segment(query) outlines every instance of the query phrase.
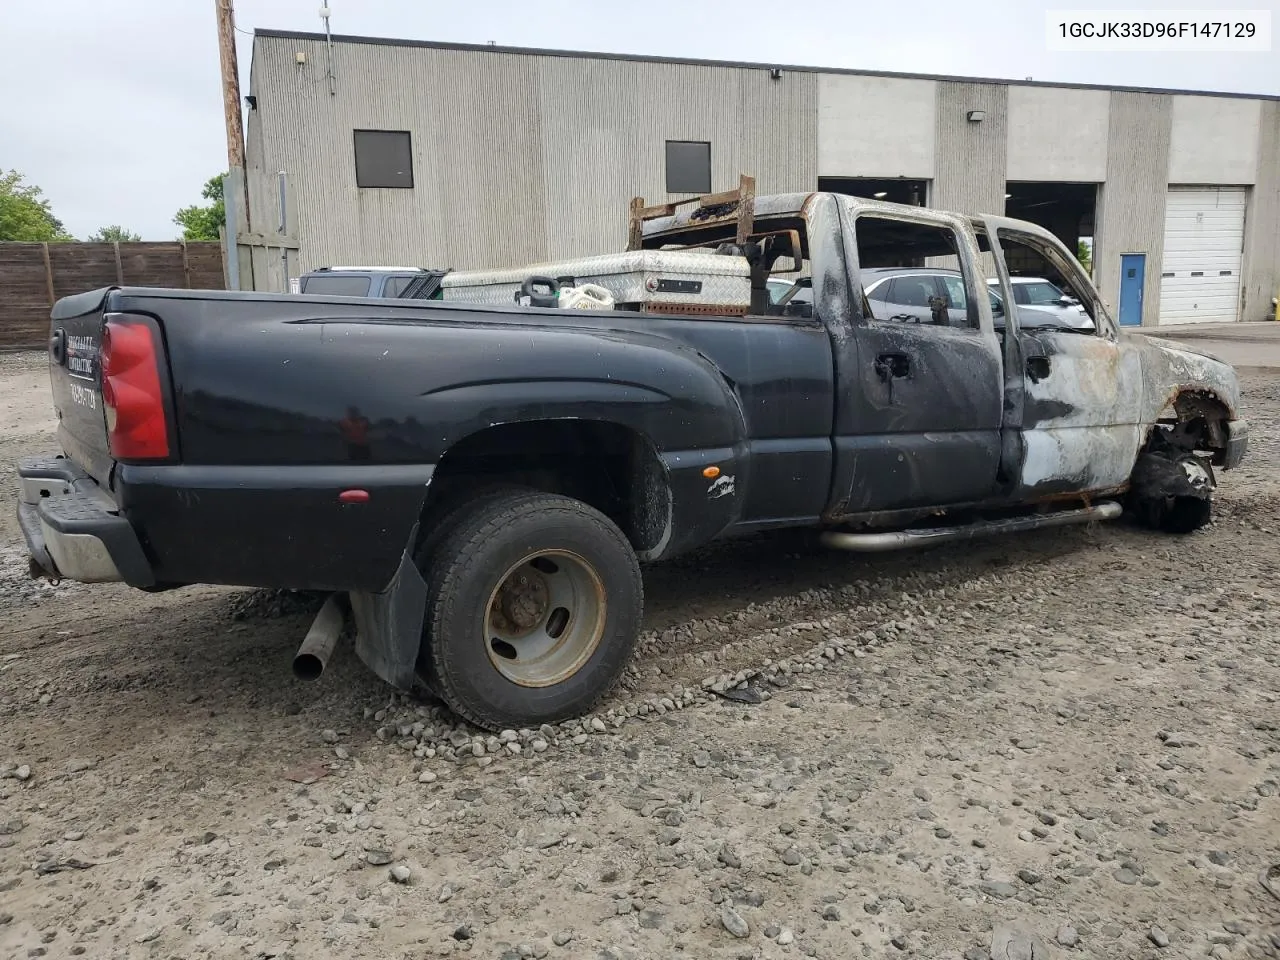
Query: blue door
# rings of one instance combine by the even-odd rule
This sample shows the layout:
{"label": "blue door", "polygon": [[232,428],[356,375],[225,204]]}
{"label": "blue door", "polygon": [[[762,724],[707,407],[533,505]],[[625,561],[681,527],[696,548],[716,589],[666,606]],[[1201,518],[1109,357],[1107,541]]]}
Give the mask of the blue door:
{"label": "blue door", "polygon": [[1143,293],[1145,277],[1145,254],[1126,254],[1121,257],[1121,279],[1119,309],[1119,321],[1122,326],[1138,326],[1142,324],[1143,301]]}

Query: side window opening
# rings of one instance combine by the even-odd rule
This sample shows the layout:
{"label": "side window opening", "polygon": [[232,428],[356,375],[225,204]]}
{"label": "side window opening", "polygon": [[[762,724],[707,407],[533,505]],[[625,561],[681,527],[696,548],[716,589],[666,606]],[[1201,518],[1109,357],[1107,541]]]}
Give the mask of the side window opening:
{"label": "side window opening", "polygon": [[1024,329],[1049,329],[1073,331],[1088,334],[1096,333],[1099,326],[1092,297],[1069,270],[1062,268],[1052,249],[1035,238],[1000,229],[998,235],[1014,292],[1019,328]]}
{"label": "side window opening", "polygon": [[961,328],[978,328],[979,322],[976,304],[970,299],[957,235],[950,227],[915,223],[874,216],[859,216],[855,226],[858,260],[863,288],[875,287],[865,298],[869,318],[876,321],[923,324]]}

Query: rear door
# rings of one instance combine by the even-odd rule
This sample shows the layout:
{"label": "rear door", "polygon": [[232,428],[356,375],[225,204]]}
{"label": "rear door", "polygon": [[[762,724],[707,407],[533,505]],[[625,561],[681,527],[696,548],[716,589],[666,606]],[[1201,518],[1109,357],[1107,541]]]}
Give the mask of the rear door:
{"label": "rear door", "polygon": [[[852,198],[841,198],[846,255],[852,279],[868,268],[936,266],[955,273],[958,283],[944,286],[931,274],[906,275],[914,283],[910,296],[898,292],[897,276],[887,302],[877,303],[855,290],[854,335],[858,344],[856,368],[840,375],[853,379],[837,408],[836,439],[838,464],[835,514],[848,516],[875,511],[951,505],[985,500],[995,495],[1002,454],[1001,434],[1004,391],[1001,345],[993,329],[984,277],[978,269],[978,251],[971,229],[960,217],[924,210],[889,215],[882,207],[864,207]],[[930,298],[936,302],[920,307],[906,301]]]}

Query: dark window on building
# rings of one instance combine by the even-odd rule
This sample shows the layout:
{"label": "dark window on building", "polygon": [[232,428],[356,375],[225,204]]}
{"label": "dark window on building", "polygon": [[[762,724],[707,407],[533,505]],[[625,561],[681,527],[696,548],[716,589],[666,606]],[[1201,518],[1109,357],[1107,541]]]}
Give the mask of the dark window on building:
{"label": "dark window on building", "polygon": [[365,296],[369,293],[370,279],[366,276],[337,275],[333,276],[313,276],[305,279],[300,292],[311,295]]}
{"label": "dark window on building", "polygon": [[410,188],[414,186],[412,165],[411,134],[405,131],[355,130],[354,135],[354,149],[357,186],[363,188]]}
{"label": "dark window on building", "polygon": [[711,163],[709,142],[674,141],[666,141],[666,188],[668,193],[689,193],[706,194],[711,192]]}

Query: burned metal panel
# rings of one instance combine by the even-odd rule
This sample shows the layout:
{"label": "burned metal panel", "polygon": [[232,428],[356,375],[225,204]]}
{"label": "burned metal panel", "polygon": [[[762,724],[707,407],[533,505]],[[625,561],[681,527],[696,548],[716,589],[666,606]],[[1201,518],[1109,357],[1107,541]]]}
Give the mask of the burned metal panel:
{"label": "burned metal panel", "polygon": [[1143,315],[1145,324],[1155,324],[1159,298],[1172,117],[1169,96],[1115,91],[1110,96],[1106,182],[1099,188],[1093,262],[1094,282],[1110,312],[1116,310],[1119,302],[1121,254],[1143,252],[1147,255],[1143,303],[1149,306]]}
{"label": "burned metal panel", "polygon": [[1123,337],[1121,342],[1140,355],[1144,386],[1144,400],[1141,416],[1142,423],[1148,426],[1160,420],[1174,419],[1177,415],[1176,402],[1181,395],[1194,394],[1209,397],[1217,401],[1230,419],[1236,418],[1240,400],[1238,379],[1232,366],[1189,345],[1162,338],[1158,340],[1137,335]]}
{"label": "burned metal panel", "polygon": [[[1028,365],[1023,421],[1024,457],[1021,474],[1023,491],[1033,495],[1071,490],[1090,491],[1113,488],[1126,483],[1145,434],[1140,423],[1144,383],[1141,359],[1137,352],[1108,338],[1055,331],[1040,331],[1020,335]],[[1043,361],[1033,365],[1033,357]]]}
{"label": "burned metal panel", "polygon": [[[972,214],[1003,214],[1008,146],[1008,86],[994,84],[939,82],[937,86],[936,143],[935,178],[929,206]],[[977,110],[984,114],[981,120],[970,120],[968,116]]]}

